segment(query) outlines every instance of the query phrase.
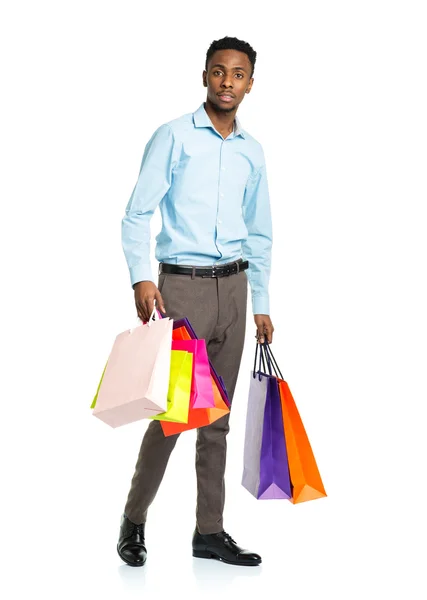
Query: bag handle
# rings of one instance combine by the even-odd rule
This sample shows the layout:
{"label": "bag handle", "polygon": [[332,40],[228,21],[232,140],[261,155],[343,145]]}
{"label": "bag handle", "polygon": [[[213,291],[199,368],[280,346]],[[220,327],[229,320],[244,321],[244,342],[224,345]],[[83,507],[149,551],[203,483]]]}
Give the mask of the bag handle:
{"label": "bag handle", "polygon": [[265,374],[266,370],[264,358],[264,356],[261,347],[260,350],[260,354],[259,358],[258,371],[256,371],[256,366],[258,351],[258,346],[261,346],[260,345],[257,341],[256,346],[254,363],[253,374],[253,378],[255,379],[257,373],[260,381],[261,381],[261,361],[263,366],[264,371],[263,371]]}
{"label": "bag handle", "polygon": [[[267,363],[269,368],[270,369],[272,368],[276,376],[277,377],[281,377],[279,378],[284,379],[282,374],[279,368],[276,360],[272,352],[270,345],[265,341],[262,345],[263,346],[263,350],[266,356]],[[270,375],[272,374],[270,370]]]}
{"label": "bag handle", "polygon": [[142,321],[141,323],[141,318],[137,317],[135,326],[129,329],[129,333],[132,334],[134,330],[142,324],[143,325],[148,324],[146,325],[151,326],[155,319],[155,315],[158,319],[162,319],[162,316],[160,312],[156,309],[155,305],[148,321]]}
{"label": "bag handle", "polygon": [[265,359],[267,365],[268,373],[271,376],[273,376],[272,368],[272,364],[268,353],[265,349],[264,344],[263,342],[261,345],[260,343],[260,351]]}

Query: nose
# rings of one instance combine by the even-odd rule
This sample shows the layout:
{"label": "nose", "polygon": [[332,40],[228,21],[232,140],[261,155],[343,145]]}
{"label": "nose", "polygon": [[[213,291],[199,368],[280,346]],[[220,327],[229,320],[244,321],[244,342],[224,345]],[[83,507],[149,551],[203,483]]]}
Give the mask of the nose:
{"label": "nose", "polygon": [[222,82],[221,86],[227,88],[232,87],[232,81],[230,76],[225,75]]}

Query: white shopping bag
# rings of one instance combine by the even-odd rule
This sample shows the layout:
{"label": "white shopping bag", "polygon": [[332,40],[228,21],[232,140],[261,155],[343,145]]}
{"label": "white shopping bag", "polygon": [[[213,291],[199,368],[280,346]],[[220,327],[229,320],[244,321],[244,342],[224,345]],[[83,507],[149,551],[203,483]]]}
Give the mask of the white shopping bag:
{"label": "white shopping bag", "polygon": [[169,384],[172,338],[173,320],[169,318],[153,319],[154,311],[148,322],[118,334],[115,340],[101,380],[94,409],[92,414],[112,427],[116,427],[159,414],[166,411]]}

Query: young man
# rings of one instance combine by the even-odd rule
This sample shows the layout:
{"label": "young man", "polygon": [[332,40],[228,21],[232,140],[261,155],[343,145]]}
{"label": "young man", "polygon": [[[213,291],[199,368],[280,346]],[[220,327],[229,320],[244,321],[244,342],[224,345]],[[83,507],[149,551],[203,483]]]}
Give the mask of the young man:
{"label": "young man", "polygon": [[[227,37],[212,43],[207,52],[203,83],[207,90],[207,97],[197,110],[163,124],[154,132],[145,149],[138,179],[127,206],[122,223],[122,242],[134,291],[137,314],[144,321],[148,320],[155,304],[164,313],[173,319],[188,317],[198,337],[206,340],[209,357],[218,373],[223,377],[231,403],[237,379],[245,337],[248,280],[251,286],[253,311],[259,342],[272,342],[273,327],[269,314],[268,288],[272,239],[272,228],[265,161],[261,144],[241,128],[236,112],[245,95],[251,92],[256,53],[250,45],[236,38]],[[259,565],[262,557],[239,547],[223,529],[224,477],[226,458],[226,436],[229,430],[229,414],[209,425],[197,430],[196,457],[197,491],[196,527],[193,536],[193,556],[215,558],[237,565]],[[155,496],[164,474],[168,460],[179,435],[165,437],[158,421],[151,421],[144,436],[121,522],[117,551],[123,560],[131,566],[144,565],[147,555],[144,530],[148,509]],[[160,264],[157,288],[153,280],[150,265],[150,219],[158,205],[162,216],[162,230],[158,236],[155,255]]]}

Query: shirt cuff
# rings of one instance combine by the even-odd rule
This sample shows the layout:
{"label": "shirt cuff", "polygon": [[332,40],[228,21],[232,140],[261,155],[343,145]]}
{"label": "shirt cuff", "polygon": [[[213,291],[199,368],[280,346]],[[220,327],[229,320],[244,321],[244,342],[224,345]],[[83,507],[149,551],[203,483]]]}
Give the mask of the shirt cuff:
{"label": "shirt cuff", "polygon": [[252,296],[252,302],[253,314],[261,314],[270,315],[269,296]]}
{"label": "shirt cuff", "polygon": [[142,263],[129,268],[130,274],[131,283],[132,287],[138,282],[143,281],[153,281],[151,265]]}

